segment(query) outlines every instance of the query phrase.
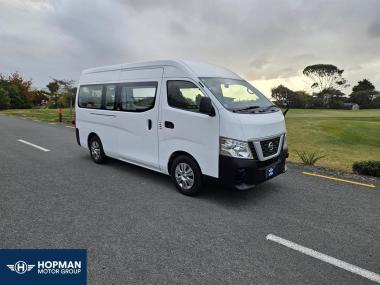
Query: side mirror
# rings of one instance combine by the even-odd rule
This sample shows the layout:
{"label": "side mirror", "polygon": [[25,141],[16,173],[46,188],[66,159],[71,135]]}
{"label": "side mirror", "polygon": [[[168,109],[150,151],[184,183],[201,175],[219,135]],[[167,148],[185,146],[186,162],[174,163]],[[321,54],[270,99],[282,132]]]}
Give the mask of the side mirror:
{"label": "side mirror", "polygon": [[208,97],[202,97],[200,101],[200,104],[199,109],[200,113],[206,114],[213,117],[214,115],[215,117],[215,110],[213,106],[212,105],[211,99]]}
{"label": "side mirror", "polygon": [[283,110],[283,115],[286,116],[287,112],[288,112],[290,107],[289,106],[289,102],[286,98],[283,103],[283,106],[286,108],[284,112]]}

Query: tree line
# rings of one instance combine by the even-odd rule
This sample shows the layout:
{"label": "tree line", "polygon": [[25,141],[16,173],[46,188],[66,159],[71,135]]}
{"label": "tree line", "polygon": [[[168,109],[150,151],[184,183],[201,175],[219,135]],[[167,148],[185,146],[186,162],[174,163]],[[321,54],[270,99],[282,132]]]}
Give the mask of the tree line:
{"label": "tree line", "polygon": [[338,69],[335,65],[327,64],[317,64],[308,66],[302,72],[311,82],[312,95],[304,91],[294,91],[282,85],[272,88],[271,93],[274,102],[279,106],[283,107],[287,105],[292,108],[331,108],[335,109],[344,108],[350,108],[350,103],[358,104],[362,108],[380,108],[380,92],[376,91],[374,85],[367,79],[360,80],[352,89],[351,93],[347,95],[341,91],[348,86],[347,81],[343,76],[344,69]]}
{"label": "tree line", "polygon": [[50,82],[46,85],[46,89],[32,89],[32,79],[26,80],[17,71],[7,76],[0,74],[0,110],[9,109],[25,109],[34,107],[51,108],[59,108],[72,106],[75,98],[76,90],[73,80],[57,79],[52,78]]}

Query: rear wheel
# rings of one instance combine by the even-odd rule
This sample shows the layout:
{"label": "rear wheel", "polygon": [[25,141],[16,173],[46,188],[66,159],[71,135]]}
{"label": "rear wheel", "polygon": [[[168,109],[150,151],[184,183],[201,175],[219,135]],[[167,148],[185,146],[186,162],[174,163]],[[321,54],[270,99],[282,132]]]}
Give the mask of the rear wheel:
{"label": "rear wheel", "polygon": [[171,166],[171,176],[173,181],[177,188],[181,193],[189,196],[193,196],[198,194],[201,190],[202,178],[202,174],[200,168],[194,160],[188,156],[184,155],[179,155],[181,156],[176,157],[173,162]]}
{"label": "rear wheel", "polygon": [[100,140],[97,136],[94,136],[90,138],[89,143],[90,154],[94,162],[101,164],[105,162],[107,157],[106,156],[104,152],[102,144]]}

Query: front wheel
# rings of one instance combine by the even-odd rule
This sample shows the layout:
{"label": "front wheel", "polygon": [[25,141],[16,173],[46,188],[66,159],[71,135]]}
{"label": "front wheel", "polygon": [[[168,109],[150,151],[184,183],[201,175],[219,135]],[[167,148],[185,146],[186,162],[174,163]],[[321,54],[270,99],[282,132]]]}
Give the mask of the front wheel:
{"label": "front wheel", "polygon": [[198,194],[201,190],[202,178],[202,174],[200,169],[196,162],[191,158],[185,155],[181,155],[174,159],[171,168],[171,176],[174,183],[177,188],[181,193],[189,196],[193,196]]}

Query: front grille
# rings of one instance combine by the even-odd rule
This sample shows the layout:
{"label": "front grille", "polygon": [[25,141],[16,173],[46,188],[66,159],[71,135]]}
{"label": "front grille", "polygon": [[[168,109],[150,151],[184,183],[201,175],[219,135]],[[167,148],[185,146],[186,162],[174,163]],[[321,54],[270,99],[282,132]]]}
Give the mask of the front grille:
{"label": "front grille", "polygon": [[280,142],[280,138],[282,137],[276,137],[274,138],[269,139],[261,141],[260,140],[260,145],[262,150],[263,156],[266,157],[276,154],[278,150]]}

